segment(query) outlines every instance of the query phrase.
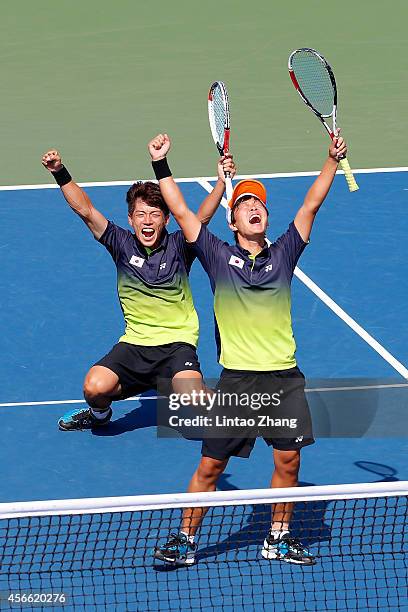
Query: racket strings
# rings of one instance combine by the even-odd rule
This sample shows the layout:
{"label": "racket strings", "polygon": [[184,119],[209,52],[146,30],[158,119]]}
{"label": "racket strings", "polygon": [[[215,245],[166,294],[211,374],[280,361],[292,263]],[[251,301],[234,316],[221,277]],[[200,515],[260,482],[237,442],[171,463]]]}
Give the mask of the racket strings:
{"label": "racket strings", "polygon": [[324,63],[315,54],[305,51],[300,51],[295,53],[292,59],[292,66],[296,79],[303,94],[313,108],[323,116],[329,116],[333,113],[334,95],[334,90],[330,75]]}
{"label": "racket strings", "polygon": [[224,134],[226,119],[226,112],[225,108],[224,101],[220,88],[216,88],[213,93],[213,97],[212,106],[214,122],[216,132],[218,141],[221,147],[224,148]]}

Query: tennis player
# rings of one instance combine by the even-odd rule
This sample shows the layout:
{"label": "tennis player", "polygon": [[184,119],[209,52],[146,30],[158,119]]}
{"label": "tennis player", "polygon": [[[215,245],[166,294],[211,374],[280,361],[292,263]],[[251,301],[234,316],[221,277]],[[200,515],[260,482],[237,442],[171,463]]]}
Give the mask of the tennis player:
{"label": "tennis player", "polygon": [[[191,266],[195,256],[194,251],[186,244],[182,232],[167,233],[166,227],[169,222],[169,210],[163,199],[158,185],[152,182],[135,182],[127,192],[128,220],[134,233],[116,225],[95,208],[86,193],[74,182],[56,150],[50,150],[42,157],[42,163],[53,175],[70,207],[82,219],[93,235],[110,253],[117,267],[119,298],[125,320],[125,332],[111,351],[95,364],[87,373],[84,384],[84,396],[88,405],[63,415],[59,420],[59,428],[64,431],[81,430],[106,425],[112,417],[111,402],[129,397],[157,387],[157,378],[171,379],[174,390],[185,392],[202,388],[202,377],[196,350],[199,328],[188,279]],[[224,192],[224,172],[235,173],[235,167],[231,156],[225,156],[218,162],[218,180],[212,192],[201,204],[197,218],[204,223],[209,222],[219,204]]]}
{"label": "tennis player", "polygon": [[[179,189],[172,177],[166,159],[170,144],[169,136],[160,134],[148,145],[163,197],[209,277],[213,291],[220,364],[224,366],[217,390],[224,394],[246,391],[250,394],[263,389],[279,389],[281,414],[287,413],[296,418],[299,425],[295,434],[264,438],[266,443],[273,447],[274,469],[271,487],[297,487],[301,448],[314,443],[309,410],[304,391],[304,377],[296,363],[291,317],[291,281],[296,264],[308,242],[315,218],[332,184],[339,161],[347,152],[346,144],[339,134],[330,147],[328,156],[319,175],[307,193],[303,203],[286,232],[271,244],[266,237],[268,222],[267,194],[263,184],[254,180],[243,180],[236,185],[230,203],[232,217],[230,227],[234,234],[235,244],[231,246],[211,233],[187,206]],[[252,436],[223,438],[209,437],[203,441],[201,461],[189,485],[188,492],[214,491],[219,477],[225,469],[231,456],[248,458],[256,439]],[[289,529],[293,504],[274,504],[271,528],[264,542],[262,557],[300,564],[314,564],[314,558],[304,545],[291,536]],[[196,547],[194,537],[205,513],[203,508],[185,510],[180,533],[171,536],[166,544],[155,549],[155,558],[172,563],[193,564]]]}

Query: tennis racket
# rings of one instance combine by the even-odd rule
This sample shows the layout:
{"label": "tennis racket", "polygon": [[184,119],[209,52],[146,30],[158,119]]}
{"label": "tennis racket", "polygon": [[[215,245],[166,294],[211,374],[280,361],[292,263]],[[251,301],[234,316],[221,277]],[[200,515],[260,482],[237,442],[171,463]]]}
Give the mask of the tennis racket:
{"label": "tennis racket", "polygon": [[[301,48],[292,52],[289,58],[288,65],[290,76],[294,86],[305,103],[321,121],[333,141],[336,134],[337,96],[337,89],[334,75],[332,69],[324,57],[315,50],[310,48]],[[358,190],[358,186],[352,173],[348,160],[344,157],[340,162],[340,166],[344,173],[350,192]],[[325,119],[332,117],[332,128],[327,124]]]}
{"label": "tennis racket", "polygon": [[[221,81],[216,81],[211,85],[208,96],[208,113],[211,132],[214,142],[220,155],[225,155],[229,151],[230,128],[230,116],[228,94],[225,84]],[[230,200],[233,192],[232,183],[229,173],[226,176],[226,184],[225,186],[227,199]],[[227,218],[229,221],[230,210],[227,206]]]}

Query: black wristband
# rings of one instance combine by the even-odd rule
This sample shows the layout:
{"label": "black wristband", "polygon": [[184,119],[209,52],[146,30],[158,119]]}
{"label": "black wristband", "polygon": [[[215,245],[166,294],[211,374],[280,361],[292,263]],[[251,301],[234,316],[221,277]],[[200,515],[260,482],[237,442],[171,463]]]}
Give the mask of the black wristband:
{"label": "black wristband", "polygon": [[152,162],[153,171],[154,171],[156,179],[159,180],[167,177],[172,176],[171,169],[170,171],[166,157],[161,159],[153,161]]}
{"label": "black wristband", "polygon": [[53,175],[55,180],[60,187],[61,187],[69,183],[72,179],[71,175],[65,167],[66,166],[62,166],[62,168],[56,172],[52,172],[52,176]]}

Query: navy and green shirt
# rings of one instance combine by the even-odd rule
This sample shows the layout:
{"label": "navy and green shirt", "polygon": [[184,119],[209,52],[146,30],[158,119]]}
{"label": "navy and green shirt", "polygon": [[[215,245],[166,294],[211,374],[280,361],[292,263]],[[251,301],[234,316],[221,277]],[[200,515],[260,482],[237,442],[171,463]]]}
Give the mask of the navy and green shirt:
{"label": "navy and green shirt", "polygon": [[118,294],[126,325],[125,332],[119,341],[137,345],[154,346],[176,342],[185,342],[197,346],[199,328],[197,314],[194,307],[188,276],[195,256],[191,248],[187,245],[181,232],[168,233],[165,229],[160,245],[149,254],[133,234],[109,221],[108,226],[98,241],[107,248],[117,266],[117,278]]}
{"label": "navy and green shirt", "polygon": [[286,232],[273,243],[268,243],[260,253],[254,256],[237,244],[232,246],[221,240],[202,226],[196,242],[191,245],[209,277],[214,296],[214,305],[219,361],[225,368],[236,370],[265,371],[288,369],[296,366],[295,353],[296,349],[291,320],[291,281],[296,264],[306,245],[292,221]]}

